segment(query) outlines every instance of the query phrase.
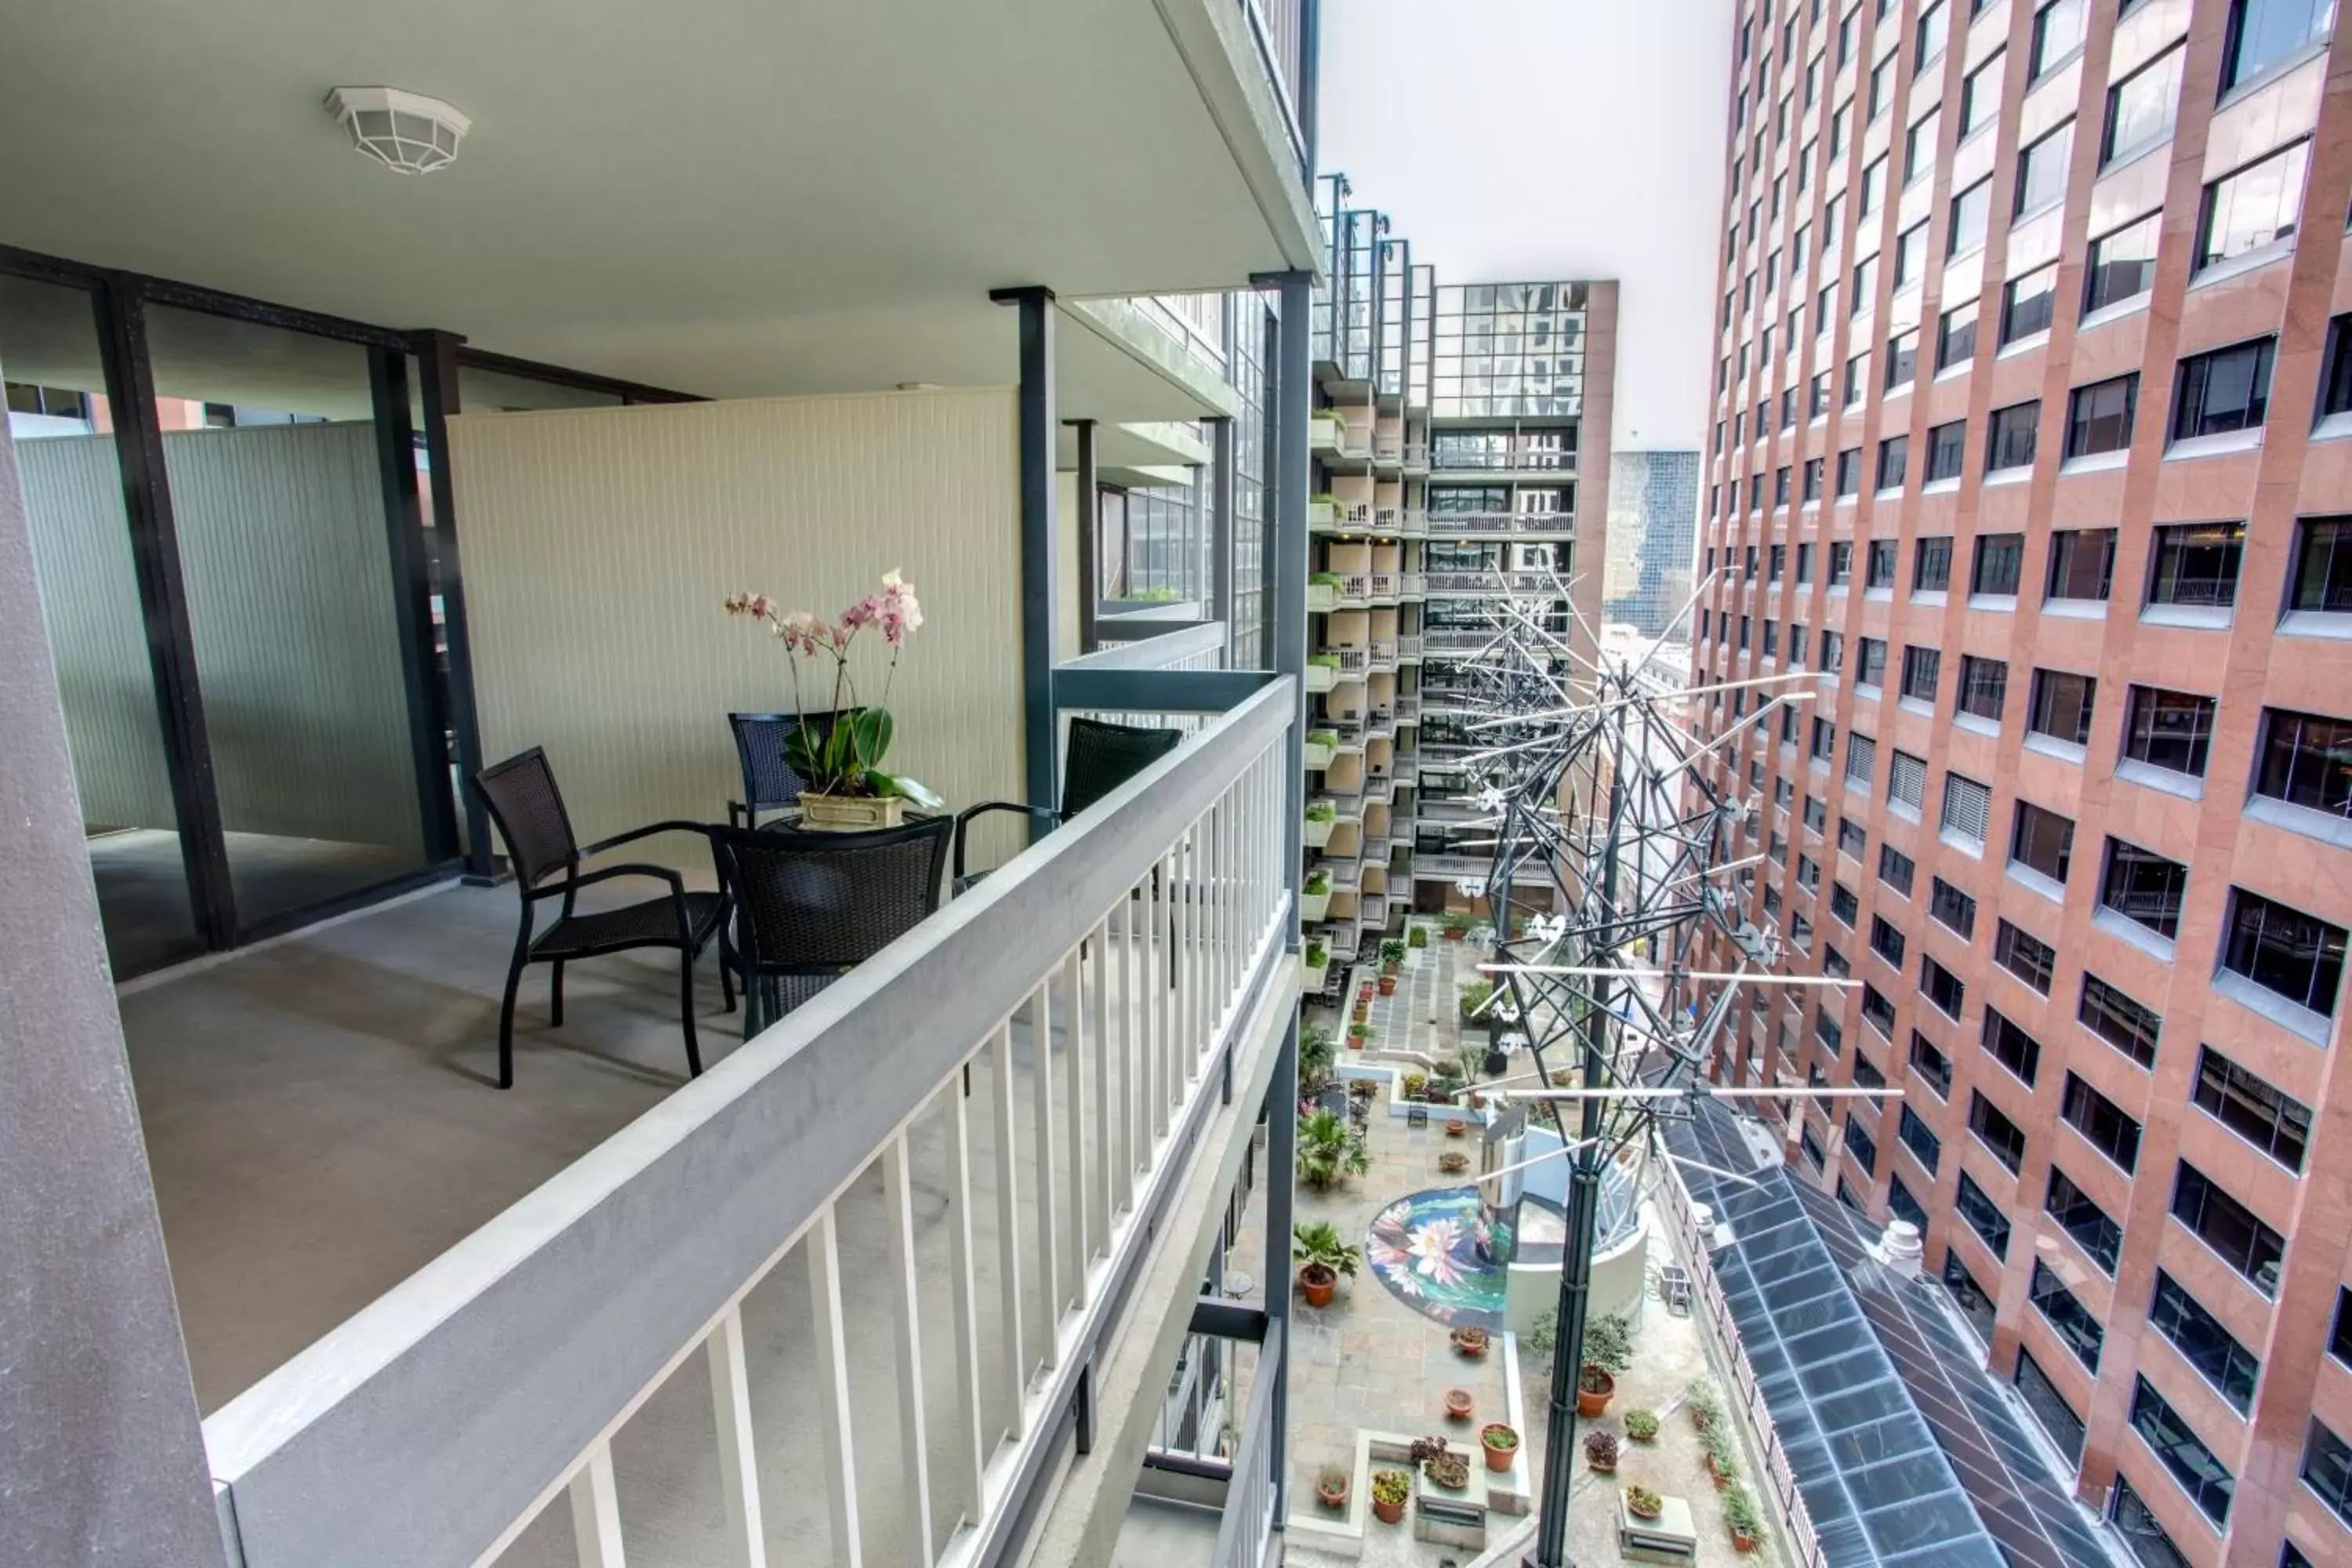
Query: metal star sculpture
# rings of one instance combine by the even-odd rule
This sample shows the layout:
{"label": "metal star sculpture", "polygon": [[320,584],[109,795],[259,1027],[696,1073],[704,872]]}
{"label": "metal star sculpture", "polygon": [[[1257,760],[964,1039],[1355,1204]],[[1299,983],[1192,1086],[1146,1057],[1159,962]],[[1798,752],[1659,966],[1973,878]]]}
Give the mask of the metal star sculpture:
{"label": "metal star sculpture", "polygon": [[[1739,794],[1734,771],[1718,785],[1699,764],[1741,728],[1703,743],[1670,709],[1727,687],[1690,685],[1656,658],[1664,637],[1637,658],[1611,659],[1571,605],[1570,581],[1555,574],[1549,591],[1495,602],[1490,640],[1463,661],[1468,673],[1448,694],[1479,742],[1454,766],[1472,780],[1476,825],[1490,827],[1491,872],[1463,889],[1488,899],[1496,932],[1488,1013],[1524,1030],[1534,1069],[1491,1087],[1548,1110],[1571,1163],[1546,1476],[1536,1563],[1555,1568],[1564,1562],[1567,1492],[1573,1472],[1575,1410],[1601,1172],[1624,1149],[1652,1146],[1662,1117],[1691,1115],[1696,1096],[1714,1090],[1705,1068],[1735,1038],[1727,1029],[1744,984],[1822,984],[1780,973],[1781,939],[1747,920],[1742,908],[1760,852],[1737,858],[1737,841],[1759,837],[1760,804]],[[1763,725],[1779,708],[1810,700],[1814,678],[1802,671],[1733,684],[1769,694],[1745,721]],[[1730,973],[1694,973],[1689,964],[1695,944],[1710,930],[1727,936],[1739,963]],[[1561,605],[1590,637],[1592,658],[1573,649],[1552,606]],[[1572,1131],[1561,1108],[1572,1100],[1580,1115]],[[1803,1096],[1793,1083],[1772,1092]]]}

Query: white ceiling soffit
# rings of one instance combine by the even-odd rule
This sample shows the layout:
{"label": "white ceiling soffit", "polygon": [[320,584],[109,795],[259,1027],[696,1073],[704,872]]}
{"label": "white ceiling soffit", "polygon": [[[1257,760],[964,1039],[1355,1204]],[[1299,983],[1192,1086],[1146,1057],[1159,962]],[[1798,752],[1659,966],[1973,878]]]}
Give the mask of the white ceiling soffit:
{"label": "white ceiling soffit", "polygon": [[[443,327],[500,353],[718,396],[1011,381],[1009,310],[987,301],[991,287],[1042,282],[1066,299],[1241,286],[1253,272],[1315,263],[1315,227],[1284,148],[1265,139],[1270,104],[1236,6],[1215,0],[704,0],[681,7],[556,0],[419,0],[394,8],[343,0],[217,0],[199,7],[95,0],[15,9],[0,66],[0,242],[394,327]],[[320,100],[331,86],[391,83],[450,100],[474,121],[454,165],[402,179],[358,156]]]}
{"label": "white ceiling soffit", "polygon": [[[1166,468],[1181,473],[1209,462],[1212,449],[1189,426],[1172,423],[1103,424],[1096,429],[1096,458],[1098,469]],[[1076,432],[1066,426],[1062,429],[1057,447],[1057,468],[1073,471],[1077,466]]]}

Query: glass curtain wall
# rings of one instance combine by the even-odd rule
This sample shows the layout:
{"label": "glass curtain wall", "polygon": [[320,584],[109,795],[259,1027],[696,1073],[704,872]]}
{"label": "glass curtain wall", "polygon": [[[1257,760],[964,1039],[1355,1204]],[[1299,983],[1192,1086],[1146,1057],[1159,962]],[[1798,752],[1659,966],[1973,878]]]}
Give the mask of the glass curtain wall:
{"label": "glass curtain wall", "polygon": [[193,824],[183,832],[182,774],[171,757],[116,434],[116,411],[109,397],[96,297],[81,287],[0,274],[0,367],[47,630],[111,967],[118,975],[139,973],[194,955],[207,945],[192,891],[191,855],[201,853]]}

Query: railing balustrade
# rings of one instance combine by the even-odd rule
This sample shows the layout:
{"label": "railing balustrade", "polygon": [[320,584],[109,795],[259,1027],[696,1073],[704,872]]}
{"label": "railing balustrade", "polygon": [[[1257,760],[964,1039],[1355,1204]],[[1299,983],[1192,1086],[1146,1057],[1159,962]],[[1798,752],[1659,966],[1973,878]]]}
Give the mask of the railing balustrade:
{"label": "railing balustrade", "polygon": [[[1285,756],[1297,689],[1277,680],[749,1042],[205,1421],[226,1543],[241,1568],[407,1568],[494,1560],[551,1509],[567,1516],[584,1568],[614,1568],[645,1499],[625,1479],[657,1452],[669,1486],[709,1490],[735,1564],[811,1561],[807,1542],[828,1542],[833,1563],[873,1558],[958,1567],[1017,1554],[1096,1348],[1118,1329],[1242,1046],[1257,1042],[1291,994],[1283,845],[1298,781]],[[707,1369],[709,1405],[680,1428],[666,1386],[693,1361]],[[762,1497],[761,1475],[782,1467],[798,1484]],[[780,1519],[794,1549],[772,1548],[766,1521]]]}
{"label": "railing balustrade", "polygon": [[1286,1319],[1275,1318],[1268,1321],[1266,1336],[1258,1348],[1247,1411],[1241,1426],[1213,1563],[1214,1568],[1263,1568],[1275,1520],[1276,1472],[1287,1457],[1274,1449],[1274,1391],[1286,1353]]}

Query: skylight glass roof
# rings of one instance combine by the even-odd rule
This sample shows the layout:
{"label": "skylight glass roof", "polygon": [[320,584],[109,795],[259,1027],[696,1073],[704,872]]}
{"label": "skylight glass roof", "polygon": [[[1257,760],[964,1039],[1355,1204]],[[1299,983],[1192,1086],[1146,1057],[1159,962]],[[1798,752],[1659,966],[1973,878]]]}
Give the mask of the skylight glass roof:
{"label": "skylight glass roof", "polygon": [[[1773,1163],[1744,1183],[1684,1164],[1679,1169],[1695,1199],[1709,1205],[1736,1239],[1710,1255],[1715,1271],[1821,1544],[1832,1568],[1996,1568],[2005,1563],[2067,1568],[2115,1560],[2060,1484],[2050,1478],[2039,1450],[1934,1295],[1934,1285],[1891,1276],[1864,1251],[1867,1237],[1844,1207]],[[1734,1117],[1717,1102],[1701,1102],[1696,1119],[1668,1122],[1665,1141],[1672,1152],[1725,1172],[1750,1171],[1756,1160]]]}

